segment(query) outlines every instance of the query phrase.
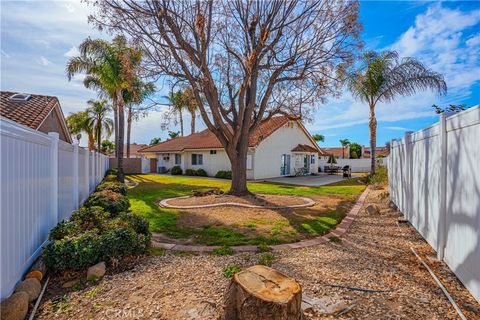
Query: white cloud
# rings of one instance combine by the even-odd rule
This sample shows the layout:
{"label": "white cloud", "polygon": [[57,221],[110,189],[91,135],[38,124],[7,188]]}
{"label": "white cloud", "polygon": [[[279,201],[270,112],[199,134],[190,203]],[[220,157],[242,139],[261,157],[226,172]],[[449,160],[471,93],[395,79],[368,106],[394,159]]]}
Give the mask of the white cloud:
{"label": "white cloud", "polygon": [[409,131],[409,129],[404,127],[394,126],[385,126],[387,127],[383,127],[386,129],[396,131]]}
{"label": "white cloud", "polygon": [[42,66],[47,66],[51,64],[52,62],[50,61],[46,58],[44,56],[40,56],[39,60],[39,64],[44,65]]}
{"label": "white cloud", "polygon": [[68,58],[72,57],[77,56],[80,54],[79,50],[76,46],[72,46],[68,51],[64,53],[65,58],[66,57],[70,57]]}

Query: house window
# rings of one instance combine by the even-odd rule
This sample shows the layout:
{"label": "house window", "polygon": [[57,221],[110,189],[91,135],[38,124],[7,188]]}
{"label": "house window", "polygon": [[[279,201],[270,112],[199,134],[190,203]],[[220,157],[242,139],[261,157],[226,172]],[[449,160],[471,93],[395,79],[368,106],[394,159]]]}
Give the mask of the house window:
{"label": "house window", "polygon": [[192,154],[191,156],[192,162],[191,160],[192,164],[193,165],[203,165],[203,155],[201,154]]}
{"label": "house window", "polygon": [[213,155],[214,155],[218,152],[215,150],[210,150],[210,154]]}
{"label": "house window", "polygon": [[179,154],[175,154],[175,165],[180,165],[181,163],[181,155]]}
{"label": "house window", "polygon": [[315,155],[311,155],[311,164],[315,164]]}

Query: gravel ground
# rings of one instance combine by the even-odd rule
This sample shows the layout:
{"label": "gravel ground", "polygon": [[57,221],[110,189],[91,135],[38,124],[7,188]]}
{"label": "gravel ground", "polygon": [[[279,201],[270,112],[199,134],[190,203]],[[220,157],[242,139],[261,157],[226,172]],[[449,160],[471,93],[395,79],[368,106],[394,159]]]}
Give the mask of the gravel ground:
{"label": "gravel ground", "polygon": [[[275,253],[275,260],[272,266],[297,279],[303,287],[303,293],[312,298],[330,297],[343,302],[348,307],[335,315],[327,315],[316,312],[306,312],[306,319],[459,319],[453,308],[425,269],[409,249],[413,247],[434,271],[457,302],[468,319],[479,319],[480,306],[445,265],[432,259],[433,251],[411,227],[405,224],[396,224],[400,214],[389,208],[379,196],[384,190],[371,190],[365,205],[376,203],[382,208],[379,215],[367,215],[363,209],[343,239],[341,243],[330,243],[308,248]],[[107,274],[101,282],[76,291],[61,290],[62,278],[53,279],[37,315],[39,319],[218,319],[221,313],[224,293],[229,281],[222,272],[227,265],[236,264],[243,268],[257,263],[261,254],[239,254],[232,256],[214,256],[207,254],[195,255],[187,253],[167,253],[162,256],[142,258],[131,265],[125,265],[125,271],[114,274]],[[382,291],[374,293],[335,287],[343,286]]]}

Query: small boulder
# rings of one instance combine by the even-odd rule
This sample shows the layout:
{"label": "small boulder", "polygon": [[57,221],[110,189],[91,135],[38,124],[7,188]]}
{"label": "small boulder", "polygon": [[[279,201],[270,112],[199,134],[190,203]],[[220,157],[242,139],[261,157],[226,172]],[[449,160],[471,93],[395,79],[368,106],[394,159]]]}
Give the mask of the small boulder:
{"label": "small boulder", "polygon": [[39,295],[41,291],[41,283],[35,278],[28,278],[19,283],[15,288],[14,292],[22,292],[22,291],[27,293],[29,297],[29,301],[34,301]]}
{"label": "small boulder", "polygon": [[1,320],[21,320],[25,319],[28,311],[29,303],[29,296],[26,292],[22,291],[14,293],[8,298],[1,302],[0,308],[1,312]]}
{"label": "small boulder", "polygon": [[106,269],[106,267],[105,262],[99,262],[99,263],[89,268],[87,272],[87,280],[96,280],[101,278],[105,275]]}
{"label": "small boulder", "polygon": [[330,315],[336,314],[348,308],[348,305],[346,301],[338,297],[333,297],[325,296],[327,297],[317,298],[313,297],[313,298],[304,295],[302,299],[302,309],[303,311],[315,314]]}
{"label": "small boulder", "polygon": [[43,273],[41,271],[37,270],[32,270],[34,271],[30,271],[25,277],[25,279],[31,278],[35,278],[40,281],[41,281],[43,277]]}
{"label": "small boulder", "polygon": [[46,266],[41,257],[32,265],[31,270],[37,270],[44,274],[46,273]]}
{"label": "small boulder", "polygon": [[366,209],[366,212],[371,215],[378,214],[380,213],[380,210],[378,206],[374,204],[370,204],[372,205],[368,205]]}
{"label": "small boulder", "polygon": [[62,287],[65,288],[71,288],[80,283],[80,280],[78,279],[73,279],[75,280],[68,281],[62,284]]}

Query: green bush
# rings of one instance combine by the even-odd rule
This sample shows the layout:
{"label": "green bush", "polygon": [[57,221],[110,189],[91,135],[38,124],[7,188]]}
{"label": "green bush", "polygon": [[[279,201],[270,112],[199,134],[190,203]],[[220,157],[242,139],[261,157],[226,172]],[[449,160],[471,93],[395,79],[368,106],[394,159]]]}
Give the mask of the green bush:
{"label": "green bush", "polygon": [[270,267],[273,263],[275,259],[274,255],[271,253],[267,252],[260,255],[259,259],[258,264],[268,266]]}
{"label": "green bush", "polygon": [[71,221],[63,220],[54,227],[50,232],[49,236],[49,240],[59,240],[69,236],[77,235],[80,231],[77,224]]}
{"label": "green bush", "polygon": [[116,168],[112,168],[114,169],[109,169],[106,171],[106,175],[118,175],[118,169]]}
{"label": "green bush", "polygon": [[366,181],[369,184],[373,184],[384,185],[387,183],[388,177],[388,173],[386,167],[381,166],[377,166],[375,174],[371,174],[367,176]]}
{"label": "green bush", "polygon": [[185,171],[185,175],[190,176],[195,176],[197,175],[195,170],[193,169],[186,169]]}
{"label": "green bush", "polygon": [[126,195],[127,193],[127,187],[125,184],[118,182],[112,182],[106,181],[108,182],[103,182],[98,185],[96,189],[96,191],[102,191],[107,190],[122,194],[122,195]]}
{"label": "green bush", "polygon": [[[149,229],[149,225],[148,221],[144,218],[138,215],[134,214],[130,212],[124,212],[119,215],[116,219],[112,220],[113,226],[116,222],[117,223],[123,226],[126,226],[131,228],[136,232],[143,235],[148,236],[150,235]],[[112,228],[112,224],[111,223],[110,228]]]}
{"label": "green bush", "polygon": [[183,172],[180,166],[174,166],[173,168],[172,166],[171,173],[173,175],[182,175],[182,171]]}
{"label": "green bush", "polygon": [[79,230],[84,231],[93,229],[104,230],[107,220],[110,216],[110,213],[104,211],[103,207],[97,206],[90,207],[83,207],[73,212],[70,221],[76,224]]}
{"label": "green bush", "polygon": [[206,177],[207,176],[207,172],[203,169],[198,169],[197,171],[196,169],[195,175],[198,176]]}
{"label": "green bush", "polygon": [[85,232],[78,236],[74,237],[69,237],[49,243],[44,251],[43,256],[46,265],[52,272],[59,272],[69,270],[82,270],[101,261],[109,261],[113,258],[121,258],[128,255],[144,253],[148,245],[149,237],[142,234],[137,234],[133,229],[125,227],[107,231],[99,235],[92,231]]}
{"label": "green bush", "polygon": [[103,181],[106,182],[115,182],[119,181],[117,179],[117,175],[109,174],[110,175],[106,175]]}
{"label": "green bush", "polygon": [[228,179],[232,179],[232,173],[231,171],[227,171],[221,170],[219,171],[215,174],[216,179],[217,178]]}
{"label": "green bush", "polygon": [[102,190],[104,191],[99,191],[92,194],[86,202],[86,206],[98,206],[102,207],[105,211],[110,212],[115,217],[118,213],[127,211],[130,205],[128,199],[124,195],[108,190]]}

